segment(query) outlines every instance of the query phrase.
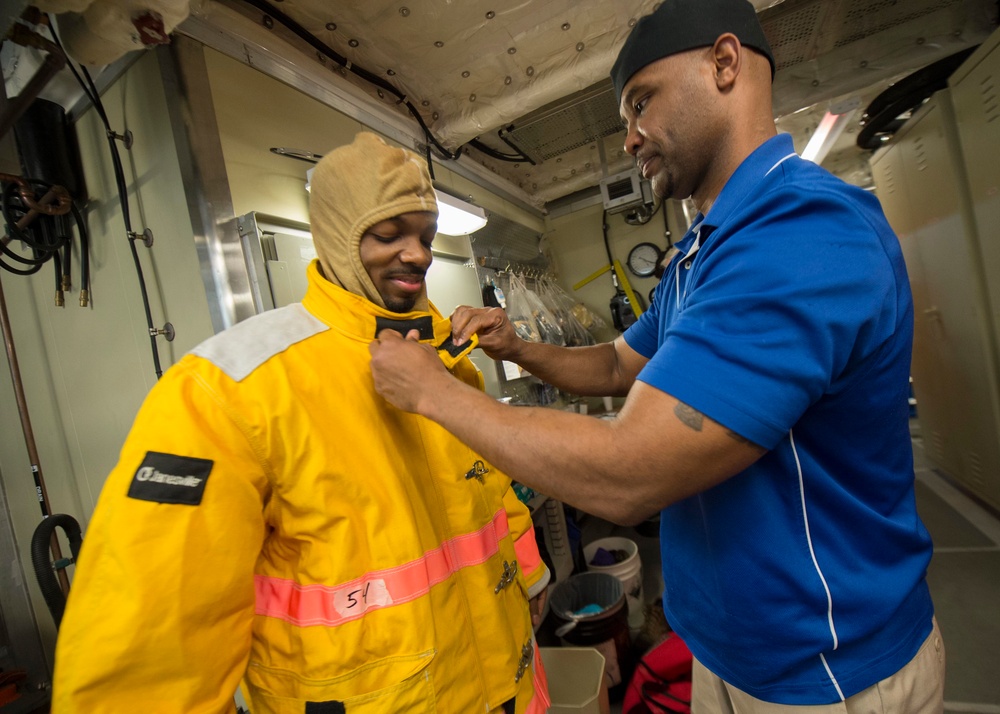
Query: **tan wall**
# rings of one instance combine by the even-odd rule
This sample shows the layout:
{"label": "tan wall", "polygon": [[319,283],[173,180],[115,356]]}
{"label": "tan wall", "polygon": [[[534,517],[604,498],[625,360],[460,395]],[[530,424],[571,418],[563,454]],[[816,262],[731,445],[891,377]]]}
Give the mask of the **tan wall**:
{"label": "tan wall", "polygon": [[[80,308],[78,262],[74,260],[74,287],[63,308],[55,307],[51,264],[32,277],[1,275],[41,464],[53,512],[69,513],[85,527],[105,478],[117,460],[120,447],[143,398],[156,381],[141,297],[116,190],[105,131],[92,109],[76,123],[89,198],[86,213],[91,235],[92,305]],[[212,331],[156,56],[151,53],[139,60],[102,98],[114,131],[132,130],[136,141],[130,153],[120,150],[127,179],[134,231],[150,227],[156,239],[152,248],[138,246],[156,327],[170,320],[178,332],[173,343],[158,339],[161,364],[165,370]],[[31,536],[41,517],[35,496],[5,357],[1,355],[3,377],[0,381],[0,468],[22,562],[50,662],[55,629],[31,571],[29,547]]]}
{"label": "tan wall", "polygon": [[360,123],[308,96],[216,51],[205,48],[205,57],[233,204],[237,216],[253,211],[302,223],[308,223],[308,194],[305,189],[306,173],[312,164],[271,153],[269,148],[282,147],[308,151],[322,155],[349,142],[363,128]]}
{"label": "tan wall", "polygon": [[[365,128],[361,123],[310,97],[214,50],[206,49],[205,54],[235,213],[240,215],[251,211],[308,224],[308,195],[304,189],[308,163],[271,153],[269,148],[282,147],[308,151],[322,155],[351,141],[357,132]],[[434,161],[433,169],[436,182],[489,211],[497,212],[542,234],[545,225],[540,218],[497,196],[452,171],[445,162]]]}
{"label": "tan wall", "polygon": [[[559,283],[570,296],[584,303],[589,309],[603,318],[609,327],[595,335],[601,340],[612,340],[617,334],[613,328],[609,303],[615,292],[609,272],[574,291],[572,286],[609,264],[602,233],[602,206],[598,204],[570,214],[549,220],[543,242],[547,246]],[[628,225],[621,214],[608,215],[608,235],[612,256],[622,264],[632,289],[646,300],[649,292],[657,283],[656,278],[638,278],[624,268],[630,249],[640,242],[651,242],[664,251],[667,246],[662,215],[659,211],[647,224],[639,226]]]}

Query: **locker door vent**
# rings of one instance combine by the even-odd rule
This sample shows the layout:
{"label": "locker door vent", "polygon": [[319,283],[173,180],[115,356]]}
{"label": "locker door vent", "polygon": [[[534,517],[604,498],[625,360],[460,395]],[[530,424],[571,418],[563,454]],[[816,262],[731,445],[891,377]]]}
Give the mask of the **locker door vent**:
{"label": "locker door vent", "polygon": [[968,474],[971,481],[977,486],[981,488],[985,488],[985,482],[983,476],[982,460],[978,454],[974,452],[967,452],[968,462]]}
{"label": "locker door vent", "polygon": [[992,122],[1000,116],[1000,105],[997,98],[992,75],[987,75],[980,83],[981,94],[983,101],[984,112],[987,122]]}
{"label": "locker door vent", "polygon": [[930,436],[930,442],[934,451],[937,455],[939,460],[941,460],[945,453],[945,447],[943,435],[938,430],[932,430]]}
{"label": "locker door vent", "polygon": [[895,193],[896,188],[895,185],[893,167],[886,162],[885,170],[884,172],[885,186],[888,193]]}
{"label": "locker door vent", "polygon": [[926,150],[923,139],[923,137],[917,136],[914,142],[914,148],[917,171],[923,171],[927,169],[928,165]]}

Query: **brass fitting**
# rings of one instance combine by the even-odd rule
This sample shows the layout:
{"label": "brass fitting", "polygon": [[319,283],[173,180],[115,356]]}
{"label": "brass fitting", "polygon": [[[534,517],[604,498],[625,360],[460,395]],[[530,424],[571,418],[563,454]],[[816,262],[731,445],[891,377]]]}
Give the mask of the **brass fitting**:
{"label": "brass fitting", "polygon": [[56,290],[55,297],[55,306],[59,307],[63,307],[65,303],[64,296],[64,291],[61,289]]}
{"label": "brass fitting", "polygon": [[89,291],[83,288],[80,292],[79,303],[81,307],[86,307],[89,303]]}

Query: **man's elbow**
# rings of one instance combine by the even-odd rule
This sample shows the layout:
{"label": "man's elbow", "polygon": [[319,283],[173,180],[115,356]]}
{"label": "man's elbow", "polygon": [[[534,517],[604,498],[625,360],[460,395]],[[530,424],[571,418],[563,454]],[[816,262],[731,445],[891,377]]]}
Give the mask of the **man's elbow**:
{"label": "man's elbow", "polygon": [[633,526],[641,523],[658,513],[660,509],[648,500],[640,499],[623,492],[616,498],[605,499],[590,512],[594,515],[617,525],[626,526]]}

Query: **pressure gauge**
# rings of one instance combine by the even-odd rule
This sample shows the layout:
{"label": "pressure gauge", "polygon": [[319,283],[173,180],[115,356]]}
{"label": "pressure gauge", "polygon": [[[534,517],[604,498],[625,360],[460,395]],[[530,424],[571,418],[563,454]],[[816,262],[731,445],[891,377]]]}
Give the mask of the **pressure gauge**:
{"label": "pressure gauge", "polygon": [[655,244],[647,242],[636,244],[629,253],[627,260],[627,265],[630,270],[635,276],[644,278],[654,275],[658,265],[663,256],[662,252]]}

